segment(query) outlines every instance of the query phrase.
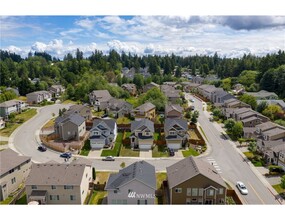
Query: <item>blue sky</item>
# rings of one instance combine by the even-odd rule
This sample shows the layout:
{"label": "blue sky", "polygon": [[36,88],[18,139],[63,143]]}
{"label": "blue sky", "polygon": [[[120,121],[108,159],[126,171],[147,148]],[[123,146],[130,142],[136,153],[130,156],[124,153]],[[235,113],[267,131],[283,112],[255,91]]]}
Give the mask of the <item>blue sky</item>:
{"label": "blue sky", "polygon": [[261,55],[278,51],[279,49],[284,50],[285,46],[285,16],[117,16],[114,15],[110,16],[1,16],[1,48],[26,56],[29,51],[45,51],[57,57],[61,58],[68,52],[73,53],[78,48],[83,51],[85,56],[90,55],[96,48],[106,53],[111,49],[139,54],[139,55],[150,54],[164,55],[173,53],[183,56],[198,54],[212,55],[216,52],[222,56],[233,57],[239,57],[246,53]]}

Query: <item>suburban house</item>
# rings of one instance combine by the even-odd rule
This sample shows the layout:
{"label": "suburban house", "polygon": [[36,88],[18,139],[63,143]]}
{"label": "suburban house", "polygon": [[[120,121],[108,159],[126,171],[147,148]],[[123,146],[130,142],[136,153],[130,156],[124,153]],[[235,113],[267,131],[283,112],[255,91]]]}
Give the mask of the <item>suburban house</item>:
{"label": "suburban house", "polygon": [[220,175],[210,163],[204,161],[200,158],[196,158],[191,156],[183,159],[169,167],[166,168],[167,172],[167,179],[169,190],[169,198],[170,204],[225,204],[226,200],[226,185]]}
{"label": "suburban house", "polygon": [[146,118],[150,120],[154,120],[156,116],[155,110],[156,106],[149,102],[147,102],[142,105],[132,110],[131,115],[137,119],[135,120],[139,120],[145,118]]}
{"label": "suburban house", "polygon": [[271,99],[278,99],[278,95],[277,94],[273,92],[269,92],[265,90],[261,90],[258,92],[246,92],[246,94],[253,96],[257,99],[255,100]]}
{"label": "suburban house", "polygon": [[120,170],[119,173],[114,174],[110,174],[109,178],[105,187],[105,189],[108,192],[107,201],[108,204],[130,204],[145,205],[149,204],[154,205],[155,201],[156,179],[155,170],[154,166],[144,161],[138,161]]}
{"label": "suburban house", "polygon": [[145,93],[149,90],[155,87],[159,89],[161,87],[159,85],[153,82],[152,82],[148,84],[146,84],[143,88],[143,92]]}
{"label": "suburban house", "polygon": [[199,76],[196,76],[192,77],[192,82],[198,84],[203,84],[205,80],[205,78]]}
{"label": "suburban house", "polygon": [[[261,114],[255,111],[248,108],[241,108],[236,111],[235,110],[233,115],[236,121],[240,121],[242,122],[244,127],[254,127],[259,124],[269,121],[271,120],[268,117],[264,116]],[[242,112],[240,111],[244,109],[245,111]]]}
{"label": "suburban house", "polygon": [[90,107],[85,105],[72,105],[68,110],[64,112],[64,115],[67,115],[78,114],[84,118],[86,120],[84,121],[92,120],[92,113]]}
{"label": "suburban house", "polygon": [[7,87],[6,90],[7,91],[12,91],[17,95],[15,96],[20,96],[18,88]]}
{"label": "suburban house", "polygon": [[176,104],[167,104],[165,108],[165,118],[182,118],[183,114],[183,109],[180,105]]}
{"label": "suburban house", "polygon": [[89,100],[91,104],[92,105],[93,105],[95,110],[99,111],[100,110],[105,110],[107,108],[108,102],[112,97],[109,92],[108,90],[93,90],[89,95]]}
{"label": "suburban house", "polygon": [[5,127],[5,122],[3,118],[4,117],[0,117],[0,129],[6,128]]}
{"label": "suburban house", "polygon": [[263,135],[263,132],[273,129],[278,127],[280,125],[277,125],[277,124],[270,121],[257,125],[256,126],[256,134],[259,135]]}
{"label": "suburban house", "polygon": [[54,97],[58,97],[62,95],[60,94],[63,94],[65,90],[65,88],[61,85],[52,85],[49,89],[49,91],[52,95]]}
{"label": "suburban house", "polygon": [[281,107],[281,109],[285,111],[285,102],[282,100],[257,100],[257,104],[261,104],[259,103],[264,102],[268,104],[266,105],[276,105],[280,107]]}
{"label": "suburban house", "polygon": [[197,87],[199,94],[201,94],[203,97],[208,99],[208,100],[213,102],[213,98],[214,92],[220,91],[224,91],[223,90],[222,88],[218,88],[213,85],[209,85],[203,84],[205,85],[201,85]]}
{"label": "suburban house", "polygon": [[271,147],[266,146],[264,152],[264,158],[268,165],[271,164],[277,165],[282,167],[285,172],[285,141],[280,141],[276,142],[275,140],[274,146],[269,146]]}
{"label": "suburban house", "polygon": [[116,118],[127,116],[130,114],[133,108],[131,104],[123,100],[118,99],[114,98],[111,98],[108,102],[107,109],[106,107],[106,112],[108,112],[108,114],[111,114]]}
{"label": "suburban house", "polygon": [[137,89],[135,84],[124,83],[126,84],[122,84],[121,87],[126,90],[131,94],[129,95],[136,96],[137,94]]}
{"label": "suburban house", "polygon": [[26,103],[22,101],[18,100],[11,100],[3,102],[0,105],[0,116],[4,118],[5,119],[7,119],[10,114],[13,113],[21,113],[24,108],[25,110],[26,104]]}
{"label": "suburban house", "polygon": [[113,119],[94,119],[92,129],[91,127],[90,134],[90,138],[89,136],[90,141],[90,145],[92,149],[101,149],[104,147],[112,147],[117,135],[117,125],[115,120]]}
{"label": "suburban house", "polygon": [[189,137],[188,132],[188,125],[187,120],[183,119],[170,118],[166,118],[165,120],[164,127],[165,138],[167,145],[167,147],[172,149],[177,150],[181,148],[187,141]]}
{"label": "suburban house", "polygon": [[153,122],[147,119],[143,119],[139,121],[132,121],[131,124],[131,134],[130,138],[131,142],[131,147],[136,149],[138,148],[141,150],[150,150],[153,144],[154,124]]}
{"label": "suburban house", "polygon": [[80,136],[81,137],[85,134],[86,130],[86,126],[85,119],[81,116],[78,114],[70,114],[72,115],[68,115],[56,118],[54,127],[55,133],[61,139],[65,141],[74,140],[80,140]]}
{"label": "suburban house", "polygon": [[33,164],[29,175],[26,181],[26,188],[27,202],[36,201],[40,204],[53,204],[51,205],[60,204],[83,204],[87,196],[92,180],[92,163],[90,160],[87,164],[86,160],[78,159],[73,161],[69,164],[60,164],[55,162],[51,162],[39,164]]}
{"label": "suburban house", "polygon": [[234,95],[239,95],[244,93],[245,91],[245,89],[243,85],[239,83],[238,83],[233,86],[233,90],[232,91]]}
{"label": "suburban house", "polygon": [[213,93],[212,102],[215,103],[224,103],[224,101],[234,98],[234,96],[227,92],[223,90],[217,90]]}
{"label": "suburban house", "polygon": [[223,107],[226,108],[251,108],[250,105],[238,100],[234,98],[230,98],[232,99],[225,100],[223,104]]}
{"label": "suburban house", "polygon": [[52,95],[50,92],[46,91],[37,91],[35,92],[31,92],[33,93],[26,94],[27,99],[27,103],[32,104],[36,104],[40,103],[45,100],[47,101],[51,101]]}
{"label": "suburban house", "polygon": [[184,91],[187,92],[191,92],[199,86],[201,85],[197,83],[187,82],[183,82],[181,83]]}
{"label": "suburban house", "polygon": [[0,159],[1,163],[0,168],[0,201],[2,201],[6,199],[11,193],[18,189],[20,185],[24,182],[28,175],[29,174],[32,163],[31,161],[31,157],[23,156],[18,155],[17,153],[9,148],[4,150],[0,151]]}
{"label": "suburban house", "polygon": [[166,96],[168,101],[174,104],[178,103],[181,96],[180,95],[179,90],[171,89],[173,90],[168,90],[164,91],[164,95]]}

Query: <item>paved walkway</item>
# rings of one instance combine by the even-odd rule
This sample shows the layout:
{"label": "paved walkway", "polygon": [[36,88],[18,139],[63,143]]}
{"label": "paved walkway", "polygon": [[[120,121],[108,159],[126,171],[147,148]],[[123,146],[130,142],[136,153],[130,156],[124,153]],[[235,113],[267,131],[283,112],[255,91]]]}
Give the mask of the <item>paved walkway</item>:
{"label": "paved walkway", "polygon": [[146,151],[142,151],[141,149],[140,154],[140,158],[152,158],[152,151],[150,150]]}
{"label": "paved walkway", "polygon": [[89,154],[87,155],[90,157],[100,157],[102,152],[102,149],[98,150],[90,150]]}
{"label": "paved walkway", "polygon": [[182,155],[182,150],[177,150],[179,151],[175,151],[174,159],[175,158],[184,158],[183,153]]}

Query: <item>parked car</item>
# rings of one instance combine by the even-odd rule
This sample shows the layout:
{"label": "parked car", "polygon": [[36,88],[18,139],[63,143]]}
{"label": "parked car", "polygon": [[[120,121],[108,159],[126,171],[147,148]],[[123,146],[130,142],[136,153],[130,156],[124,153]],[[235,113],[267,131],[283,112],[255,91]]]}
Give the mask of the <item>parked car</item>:
{"label": "parked car", "polygon": [[194,102],[194,99],[190,99],[191,102]]}
{"label": "parked car", "polygon": [[105,118],[108,117],[108,114],[105,114],[101,116],[101,118]]}
{"label": "parked car", "polygon": [[191,110],[195,110],[195,107],[193,106],[191,106]]}
{"label": "parked car", "polygon": [[174,156],[175,154],[174,150],[172,148],[168,148],[169,156]]}
{"label": "parked car", "polygon": [[112,156],[107,156],[101,160],[105,161],[115,161],[115,158]]}
{"label": "parked car", "polygon": [[213,117],[210,117],[209,120],[211,122],[215,121],[214,120]]}
{"label": "parked car", "polygon": [[71,158],[72,154],[70,152],[67,152],[60,154],[60,157],[67,158],[67,159]]}
{"label": "parked car", "polygon": [[45,146],[41,145],[39,147],[38,145],[38,150],[42,152],[45,152],[47,149]]}
{"label": "parked car", "polygon": [[248,191],[246,187],[243,182],[239,181],[236,183],[236,186],[239,190],[241,194],[246,195],[248,194]]}

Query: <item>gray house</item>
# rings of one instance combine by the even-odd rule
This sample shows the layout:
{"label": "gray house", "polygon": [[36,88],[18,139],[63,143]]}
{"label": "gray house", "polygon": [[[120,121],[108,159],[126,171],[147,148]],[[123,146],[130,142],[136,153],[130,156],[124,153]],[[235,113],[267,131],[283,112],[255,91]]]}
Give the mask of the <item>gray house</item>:
{"label": "gray house", "polygon": [[64,111],[64,115],[67,115],[78,114],[84,118],[86,120],[92,120],[92,113],[90,107],[85,105],[72,105],[65,113]]}
{"label": "gray house", "polygon": [[130,135],[131,144],[132,148],[138,148],[142,150],[150,150],[153,143],[154,124],[153,122],[147,119],[143,119],[139,121],[132,121],[131,124],[131,137]]}
{"label": "gray house", "polygon": [[33,93],[26,94],[27,99],[27,103],[32,104],[36,104],[40,103],[45,100],[47,101],[51,101],[52,95],[50,92],[46,91],[37,91],[35,92],[31,92]]}
{"label": "gray house", "polygon": [[164,128],[165,138],[167,145],[167,147],[176,150],[180,149],[187,141],[189,137],[188,132],[188,127],[187,120],[183,119],[179,119],[167,118],[165,119]]}
{"label": "gray house", "polygon": [[117,134],[117,125],[115,120],[113,119],[94,119],[92,128],[90,131],[90,138],[89,136],[90,141],[90,145],[92,149],[101,149],[104,147],[109,147],[113,146],[113,144],[116,138]]}
{"label": "gray house", "polygon": [[214,92],[212,102],[215,103],[224,103],[224,101],[234,98],[234,96],[223,90],[218,90]]}
{"label": "gray house", "polygon": [[112,115],[116,118],[123,117],[130,114],[133,108],[131,104],[123,100],[118,99],[114,98],[111,98],[108,102],[106,110],[109,114],[114,114]]}
{"label": "gray house", "polygon": [[83,136],[84,135],[86,131],[86,127],[85,120],[83,117],[78,114],[73,114],[69,115],[61,117],[57,117],[55,121],[55,125],[54,126],[55,132],[59,137],[65,141],[74,140],[79,140],[81,136]]}
{"label": "gray house", "polygon": [[4,102],[0,104],[0,116],[4,118],[5,119],[7,119],[10,114],[13,113],[18,113],[22,112],[23,108],[24,110],[26,106],[26,103],[22,101],[18,100],[10,100],[5,102]]}
{"label": "gray house", "polygon": [[108,204],[134,204],[141,205],[154,204],[155,200],[156,181],[155,170],[154,166],[144,161],[136,162],[121,170],[116,174],[110,174],[108,181],[105,188],[108,192],[107,200]]}
{"label": "gray house", "polygon": [[146,84],[143,88],[143,92],[145,93],[149,90],[155,87],[159,89],[161,87],[159,85],[153,82],[152,82],[148,84]]}
{"label": "gray house", "polygon": [[110,94],[108,90],[94,90],[89,94],[89,98],[90,104],[94,106],[94,109],[98,111],[99,110],[105,110],[107,107],[108,105],[108,101],[113,97]]}
{"label": "gray house", "polygon": [[265,90],[261,90],[258,92],[245,92],[249,95],[251,95],[255,97],[257,99],[255,100],[270,99],[278,99],[278,95],[277,94],[273,92],[269,92]]}
{"label": "gray house", "polygon": [[52,85],[49,89],[49,91],[52,95],[54,97],[58,97],[62,95],[64,93],[65,89],[62,85]]}

